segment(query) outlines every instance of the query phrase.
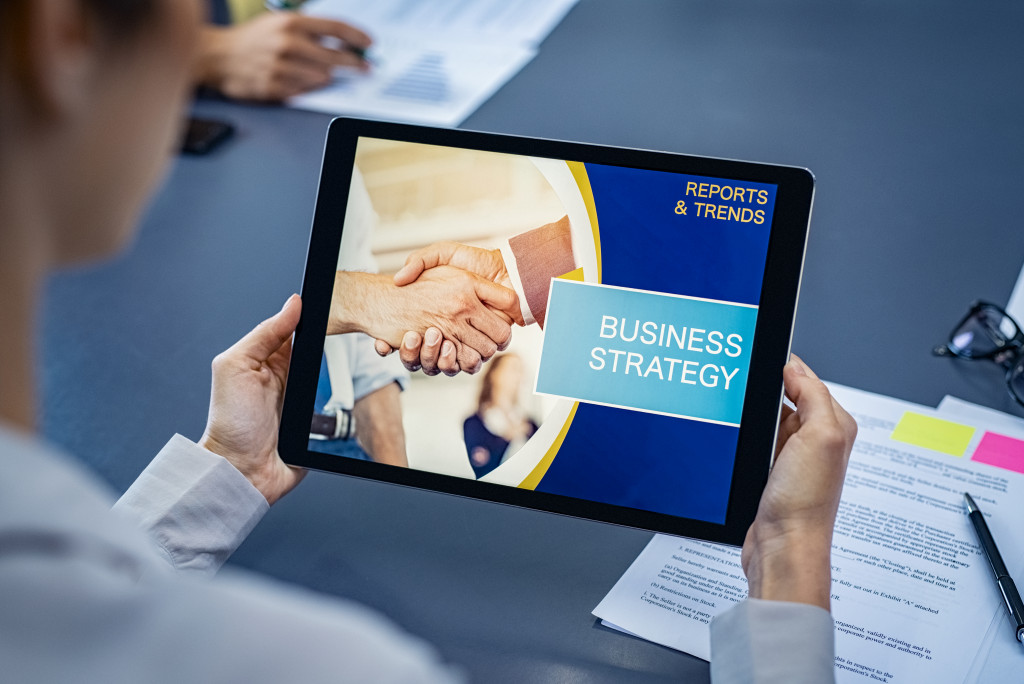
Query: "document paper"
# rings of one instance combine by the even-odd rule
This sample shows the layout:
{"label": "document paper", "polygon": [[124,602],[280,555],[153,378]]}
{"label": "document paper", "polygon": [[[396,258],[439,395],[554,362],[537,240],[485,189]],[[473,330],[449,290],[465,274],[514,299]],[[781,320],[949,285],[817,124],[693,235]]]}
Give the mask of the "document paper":
{"label": "document paper", "polygon": [[[1020,678],[1024,660],[1024,647],[1015,638],[1013,627],[1005,610],[1001,609],[994,618],[979,650],[966,680],[967,684],[984,684],[992,682],[1011,682]],[[939,405],[939,409],[945,417],[967,423],[977,422],[986,424],[988,430],[997,431],[1003,435],[1024,434],[1024,419],[963,401],[947,395]],[[1024,585],[1024,542],[1018,530],[1011,530],[1004,527],[1005,533],[992,532],[996,542],[1019,589]],[[1017,447],[1016,461],[1011,467],[1018,472],[1024,460],[1024,448]],[[977,449],[972,456],[972,460],[979,460],[979,454]],[[1014,564],[1010,560],[1017,557],[1022,560]],[[987,454],[982,453],[982,458],[987,458]]]}
{"label": "document paper", "polygon": [[[963,682],[997,613],[1005,609],[963,506],[963,491],[969,491],[982,508],[996,539],[1011,538],[1012,524],[1024,515],[1024,478],[1015,472],[972,461],[969,457],[988,431],[983,421],[972,420],[972,436],[961,457],[890,438],[905,414],[938,418],[936,410],[836,385],[829,385],[835,397],[856,419],[860,430],[851,457],[836,524],[832,556],[832,610],[836,624],[836,674],[838,682]],[[593,612],[606,623],[640,637],[710,659],[709,620],[744,597],[747,589],[737,549],[658,534]],[[1024,560],[1018,553],[1005,559],[1015,568]],[[1000,426],[1002,435],[1022,437]]]}
{"label": "document paper", "polygon": [[341,18],[361,27],[372,35],[400,32],[425,36],[440,35],[463,42],[497,42],[516,43],[537,47],[579,0],[379,0],[369,3],[364,0],[315,0],[306,5],[307,11],[320,15]]}
{"label": "document paper", "polygon": [[342,20],[366,30],[375,41],[368,55],[373,68],[367,74],[353,69],[339,69],[331,86],[289,99],[289,106],[309,110],[439,126],[457,126],[536,55],[538,45],[578,0],[543,1],[539,0],[383,0],[372,4],[345,0],[317,0],[306,4],[302,10],[308,14]]}

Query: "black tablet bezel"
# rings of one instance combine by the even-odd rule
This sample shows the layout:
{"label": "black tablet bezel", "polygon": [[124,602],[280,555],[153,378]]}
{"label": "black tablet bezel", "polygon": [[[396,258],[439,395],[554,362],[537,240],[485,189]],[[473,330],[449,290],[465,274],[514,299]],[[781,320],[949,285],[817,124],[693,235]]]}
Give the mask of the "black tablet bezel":
{"label": "black tablet bezel", "polygon": [[[814,191],[814,175],[802,168],[522,137],[337,117],[329,125],[302,289],[303,311],[294,340],[279,437],[279,453],[288,464],[661,532],[740,546],[755,514],[770,469],[782,396],[782,369],[788,358]],[[336,268],[358,138],[376,138],[521,155],[629,167],[777,185],[777,191],[735,461],[726,521],[720,524],[416,470],[339,457],[308,450],[308,434]]]}

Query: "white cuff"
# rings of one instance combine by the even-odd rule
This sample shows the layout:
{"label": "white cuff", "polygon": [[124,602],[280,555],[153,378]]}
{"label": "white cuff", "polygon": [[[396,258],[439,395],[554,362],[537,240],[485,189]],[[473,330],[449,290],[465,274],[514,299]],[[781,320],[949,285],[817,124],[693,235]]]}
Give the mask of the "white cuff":
{"label": "white cuff", "polygon": [[204,449],[180,435],[175,435],[165,446],[116,504],[113,509],[133,519],[157,544],[174,568],[211,574],[217,571],[270,508],[266,499],[238,470],[225,459]]}
{"label": "white cuff", "polygon": [[710,625],[711,647],[711,680],[716,684],[740,683],[751,684],[826,684],[834,681],[834,622],[829,612],[820,607],[799,603],[753,599],[748,598],[715,617]]}
{"label": "white cuff", "polygon": [[529,306],[521,280],[519,273],[517,261],[508,241],[506,240],[500,245],[500,252],[503,259],[506,270],[510,278],[512,286],[518,297],[522,316],[527,326],[537,322]]}

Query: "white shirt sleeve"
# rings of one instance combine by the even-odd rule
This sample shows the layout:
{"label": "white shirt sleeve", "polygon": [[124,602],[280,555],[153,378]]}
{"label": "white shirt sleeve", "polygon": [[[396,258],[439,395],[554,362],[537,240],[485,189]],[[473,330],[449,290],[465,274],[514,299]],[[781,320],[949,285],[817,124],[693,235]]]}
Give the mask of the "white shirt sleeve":
{"label": "white shirt sleeve", "polygon": [[248,535],[269,509],[266,499],[238,470],[225,459],[202,448],[181,435],[175,435],[114,506],[114,511],[134,519],[156,543],[171,565],[178,570],[215,573]]}
{"label": "white shirt sleeve", "polygon": [[403,366],[397,353],[382,358],[375,350],[373,338],[358,332],[357,337],[353,345],[357,371],[352,378],[354,399],[358,400],[394,382],[398,383],[401,389],[407,389],[409,374]]}
{"label": "white shirt sleeve", "polygon": [[[350,333],[327,336],[324,349],[333,394],[324,409],[328,413],[339,409],[350,410],[359,399],[394,382],[404,390],[407,385],[408,375],[396,353],[382,358],[374,351],[374,339],[363,333]],[[338,270],[376,273],[378,269],[372,251],[372,240],[378,219],[360,169],[356,167],[353,172],[346,215],[337,265]]]}
{"label": "white shirt sleeve", "polygon": [[[149,684],[256,682],[371,682],[389,684],[461,682],[460,672],[446,665],[433,648],[365,608],[349,602],[249,576],[229,568],[209,582],[198,573],[171,573],[139,530],[111,514],[108,494],[79,464],[0,426],[0,641],[1,679],[14,682],[145,682]],[[176,436],[116,507],[164,535],[172,556],[219,564],[226,549],[233,548],[266,507],[261,495],[227,462]],[[189,544],[190,530],[206,541]]]}
{"label": "white shirt sleeve", "polygon": [[834,682],[834,623],[830,614],[822,608],[806,604],[748,598],[716,617],[711,624],[711,679],[714,684],[828,684]]}

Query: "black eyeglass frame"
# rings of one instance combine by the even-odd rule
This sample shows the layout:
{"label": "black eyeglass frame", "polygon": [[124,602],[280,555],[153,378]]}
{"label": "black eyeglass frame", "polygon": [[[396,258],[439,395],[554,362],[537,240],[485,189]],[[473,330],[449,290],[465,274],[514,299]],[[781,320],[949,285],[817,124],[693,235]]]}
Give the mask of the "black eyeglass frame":
{"label": "black eyeglass frame", "polygon": [[[1008,392],[1015,401],[1024,407],[1024,387],[1016,388],[1014,381],[1024,374],[1024,334],[1019,323],[1001,307],[993,303],[982,300],[975,300],[967,313],[953,328],[946,343],[936,346],[932,353],[937,356],[952,356],[968,360],[990,360],[1007,370],[1005,378]],[[1014,327],[1014,334],[988,352],[972,354],[965,349],[953,348],[956,333],[972,318],[977,317],[980,312],[987,309],[991,310],[1010,322]]]}

